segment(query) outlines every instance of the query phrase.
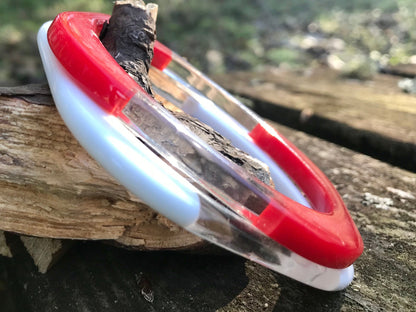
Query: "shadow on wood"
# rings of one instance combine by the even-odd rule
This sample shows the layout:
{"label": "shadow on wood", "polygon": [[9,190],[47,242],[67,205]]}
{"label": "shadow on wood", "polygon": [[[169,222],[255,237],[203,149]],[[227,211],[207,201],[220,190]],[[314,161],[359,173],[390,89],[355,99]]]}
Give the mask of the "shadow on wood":
{"label": "shadow on wood", "polygon": [[[14,252],[17,256],[13,260],[0,257],[0,270],[8,274],[0,277],[0,282],[3,286],[0,296],[2,312],[27,311],[92,311],[221,311],[279,311],[283,310],[335,311],[342,307],[344,292],[330,293],[316,290],[285,278],[244,259],[232,255],[222,256],[185,254],[181,252],[134,252],[97,243],[88,242],[79,244],[68,252],[63,260],[55,267],[45,274],[38,274],[29,256],[22,251],[16,253],[16,245]],[[137,281],[137,275],[146,276],[155,301],[149,303],[141,292],[141,288]]]}

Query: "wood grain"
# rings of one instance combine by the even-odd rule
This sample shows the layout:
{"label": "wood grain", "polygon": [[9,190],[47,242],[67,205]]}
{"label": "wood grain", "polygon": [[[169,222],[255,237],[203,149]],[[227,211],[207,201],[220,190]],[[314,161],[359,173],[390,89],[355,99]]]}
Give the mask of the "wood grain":
{"label": "wood grain", "polygon": [[416,96],[403,93],[397,85],[400,78],[386,75],[377,75],[373,80],[367,81],[347,80],[339,77],[337,73],[326,69],[317,69],[309,71],[298,73],[281,70],[266,71],[258,73],[248,72],[233,73],[226,75],[215,77],[218,82],[232,92],[252,100],[254,109],[264,117],[309,133],[389,162],[406,169],[416,170]]}
{"label": "wood grain", "polygon": [[200,240],[157,214],[125,189],[102,169],[81,147],[66,128],[54,106],[32,104],[19,99],[2,96],[0,100],[0,189],[0,229],[34,236],[77,239],[110,239],[126,245],[147,249],[184,248],[199,244]]}
{"label": "wood grain", "polygon": [[[364,239],[365,251],[355,264],[355,279],[345,291],[329,293],[313,289],[244,259],[240,257],[208,254],[204,255],[180,252],[135,252],[91,242],[75,245],[51,271],[44,275],[39,274],[29,258],[22,253],[12,258],[0,258],[0,271],[8,271],[7,275],[0,278],[6,286],[10,309],[5,311],[52,311],[56,310],[75,311],[196,311],[246,311],[250,312],[299,311],[413,311],[416,304],[416,260],[415,236],[416,230],[416,215],[413,210],[416,205],[416,174],[409,172],[347,149],[281,126],[276,127],[312,159],[333,182],[343,198]],[[150,304],[143,296],[134,276],[143,274],[149,280],[155,300]]]}

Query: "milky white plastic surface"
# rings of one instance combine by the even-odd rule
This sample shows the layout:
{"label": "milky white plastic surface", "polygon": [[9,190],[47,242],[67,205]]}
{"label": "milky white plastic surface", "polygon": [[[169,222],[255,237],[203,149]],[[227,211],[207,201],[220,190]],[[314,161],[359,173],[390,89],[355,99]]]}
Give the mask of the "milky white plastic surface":
{"label": "milky white plastic surface", "polygon": [[65,70],[56,59],[48,44],[47,33],[50,21],[41,27],[38,34],[38,45],[49,84],[58,109],[67,126],[85,149],[108,171],[129,190],[149,205],[176,223],[184,227],[194,222],[198,219],[200,204],[198,196],[193,190],[193,186],[161,160],[135,137],[122,123],[119,119],[105,112],[88,97],[73,83]]}

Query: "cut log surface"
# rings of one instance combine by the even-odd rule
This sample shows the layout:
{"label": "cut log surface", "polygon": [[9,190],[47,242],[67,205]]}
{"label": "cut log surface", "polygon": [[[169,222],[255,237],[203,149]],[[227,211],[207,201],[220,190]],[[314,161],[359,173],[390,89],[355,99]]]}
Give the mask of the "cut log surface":
{"label": "cut log surface", "polygon": [[201,243],[199,239],[175,225],[156,213],[131,194],[100,167],[77,142],[64,124],[54,106],[34,104],[14,97],[4,97],[0,98],[0,123],[1,127],[0,156],[0,229],[34,236],[76,239],[111,239],[126,245],[147,249],[185,248]]}
{"label": "cut log surface", "polygon": [[416,96],[402,92],[397,83],[402,78],[385,75],[377,75],[373,80],[367,81],[346,80],[339,77],[335,72],[325,69],[316,69],[301,73],[296,73],[283,70],[271,70],[258,73],[248,72],[233,73],[226,75],[215,77],[216,81],[231,92],[247,98],[253,101],[253,107],[257,112],[265,117],[312,134],[395,164],[405,169],[416,170]]}

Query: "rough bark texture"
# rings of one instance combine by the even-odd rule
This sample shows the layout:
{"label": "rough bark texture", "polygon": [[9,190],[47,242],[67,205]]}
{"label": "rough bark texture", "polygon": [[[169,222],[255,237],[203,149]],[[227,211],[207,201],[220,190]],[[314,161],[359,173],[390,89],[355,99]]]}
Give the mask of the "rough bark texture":
{"label": "rough bark texture", "polygon": [[153,48],[156,37],[156,25],[154,20],[147,11],[142,1],[116,1],[113,10],[109,23],[104,25],[100,38],[103,44],[109,52],[123,69],[130,74],[131,77],[148,93],[153,95],[150,82],[147,74],[153,57]]}
{"label": "rough bark texture", "polygon": [[[32,104],[18,98],[0,96],[0,190],[0,229],[29,235],[56,238],[87,239],[105,239],[114,240],[126,245],[147,249],[186,248],[199,243],[199,239],[178,227],[156,213],[127,191],[101,168],[83,149],[67,129],[54,106]],[[50,96],[44,104],[50,103]]]}
{"label": "rough bark texture", "polygon": [[[123,69],[153,97],[160,101],[162,105],[173,113],[177,119],[184,124],[208,144],[227,158],[258,178],[270,186],[272,182],[268,168],[265,164],[257,160],[238,149],[231,144],[232,143],[210,127],[180,110],[164,100],[153,92],[151,86],[151,82],[149,78],[149,68],[151,60],[153,57],[153,47],[156,36],[156,26],[154,20],[150,15],[144,3],[135,1],[116,1],[109,23],[104,26],[100,36],[102,43]],[[188,155],[185,157],[192,157],[192,155]],[[164,133],[159,136],[163,137]],[[173,144],[172,140],[169,145]]]}

